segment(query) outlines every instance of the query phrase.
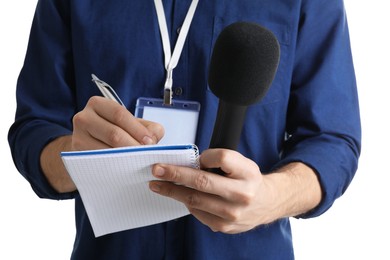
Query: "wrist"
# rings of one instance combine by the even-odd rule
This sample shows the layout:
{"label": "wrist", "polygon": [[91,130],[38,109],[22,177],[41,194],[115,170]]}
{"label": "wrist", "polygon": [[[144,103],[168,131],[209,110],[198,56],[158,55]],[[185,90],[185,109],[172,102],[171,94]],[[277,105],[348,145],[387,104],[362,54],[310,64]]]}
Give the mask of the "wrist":
{"label": "wrist", "polygon": [[270,174],[264,176],[266,181],[271,190],[273,205],[273,210],[271,213],[274,219],[274,220],[286,217],[291,217],[303,214],[315,208],[320,203],[322,196],[322,191],[318,177],[314,170],[305,164],[299,162],[295,162],[287,165]]}
{"label": "wrist", "polygon": [[76,188],[73,182],[67,172],[61,158],[60,153],[63,151],[71,151],[71,136],[63,136],[59,137],[46,145],[41,154],[40,159],[41,168],[46,178],[50,184],[57,192],[62,193],[69,192],[73,192]]}

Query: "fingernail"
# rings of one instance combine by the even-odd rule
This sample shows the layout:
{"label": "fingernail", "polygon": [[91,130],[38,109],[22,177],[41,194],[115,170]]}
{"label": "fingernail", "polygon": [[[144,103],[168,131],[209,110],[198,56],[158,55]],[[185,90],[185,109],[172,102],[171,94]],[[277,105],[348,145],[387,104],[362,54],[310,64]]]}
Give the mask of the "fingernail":
{"label": "fingernail", "polygon": [[159,166],[155,167],[155,168],[153,173],[155,177],[163,177],[165,173],[165,172],[164,168],[163,168]]}
{"label": "fingernail", "polygon": [[150,183],[149,186],[150,189],[155,192],[160,192],[161,188],[159,184],[155,183]]}
{"label": "fingernail", "polygon": [[150,137],[148,136],[144,136],[142,140],[143,144],[147,145],[151,145],[155,143],[154,140]]}

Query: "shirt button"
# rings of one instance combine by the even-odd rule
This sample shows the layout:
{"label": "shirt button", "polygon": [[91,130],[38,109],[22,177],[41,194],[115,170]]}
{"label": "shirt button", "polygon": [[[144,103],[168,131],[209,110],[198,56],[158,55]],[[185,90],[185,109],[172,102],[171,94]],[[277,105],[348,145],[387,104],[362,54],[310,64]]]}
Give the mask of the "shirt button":
{"label": "shirt button", "polygon": [[181,96],[183,93],[183,89],[180,87],[176,87],[174,90],[174,94],[177,96]]}
{"label": "shirt button", "polygon": [[182,27],[178,27],[176,30],[177,34],[180,34],[181,28]]}

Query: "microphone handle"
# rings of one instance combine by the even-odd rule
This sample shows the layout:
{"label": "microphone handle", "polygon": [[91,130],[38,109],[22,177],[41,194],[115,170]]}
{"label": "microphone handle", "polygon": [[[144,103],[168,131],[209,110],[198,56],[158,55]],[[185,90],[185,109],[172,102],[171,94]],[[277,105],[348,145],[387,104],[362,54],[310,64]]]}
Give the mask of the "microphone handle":
{"label": "microphone handle", "polygon": [[[247,106],[241,106],[228,103],[220,99],[219,101],[218,108],[217,117],[215,121],[213,133],[210,143],[210,148],[223,148],[233,150],[237,150],[238,144],[240,141],[241,131],[244,124],[245,117]],[[226,175],[220,168],[213,168],[211,169],[206,169],[209,171],[221,175]]]}
{"label": "microphone handle", "polygon": [[[218,107],[217,115],[212,136],[210,144],[210,148],[223,148],[227,149],[236,150],[238,146],[247,108],[247,106],[243,106],[231,104],[224,101],[220,99]],[[210,169],[206,169],[210,172],[221,175],[226,175],[220,168],[212,168]]]}
{"label": "microphone handle", "polygon": [[210,148],[224,148],[233,150],[237,149],[240,139],[242,128],[244,123],[247,106],[236,105],[234,104],[228,103],[220,99],[218,107],[217,115],[212,136],[210,144]]}

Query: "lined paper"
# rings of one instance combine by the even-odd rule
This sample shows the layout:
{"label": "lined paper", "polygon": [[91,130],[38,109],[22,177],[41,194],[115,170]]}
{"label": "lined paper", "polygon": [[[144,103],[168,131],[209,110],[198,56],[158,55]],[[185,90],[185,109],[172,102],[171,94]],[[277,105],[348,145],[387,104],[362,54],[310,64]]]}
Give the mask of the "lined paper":
{"label": "lined paper", "polygon": [[157,163],[161,163],[192,167],[195,168],[199,167],[198,160],[198,148],[194,145],[154,145],[150,146],[142,146],[99,150],[76,152],[65,152],[61,153],[63,161],[80,194],[96,237],[115,232],[156,224],[178,218],[189,214],[187,208],[181,203],[169,198],[156,194],[149,190],[148,182],[155,179],[151,172],[152,166]]}

